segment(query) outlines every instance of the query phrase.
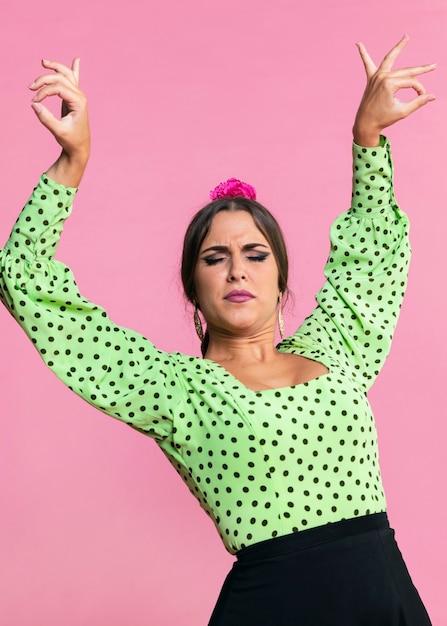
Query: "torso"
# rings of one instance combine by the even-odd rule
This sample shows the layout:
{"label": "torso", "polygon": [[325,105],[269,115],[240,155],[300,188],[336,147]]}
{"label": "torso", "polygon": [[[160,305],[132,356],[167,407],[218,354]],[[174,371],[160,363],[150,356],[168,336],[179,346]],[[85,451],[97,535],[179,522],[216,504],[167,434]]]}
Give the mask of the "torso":
{"label": "torso", "polygon": [[214,360],[178,354],[173,357],[178,365],[179,382],[185,390],[184,398],[173,410],[173,433],[158,443],[201,505],[212,518],[228,550],[232,553],[254,543],[338,521],[385,511],[386,506],[378,462],[377,435],[372,414],[362,383],[357,380],[351,369],[311,342],[306,343],[306,336],[301,344],[298,338],[293,345],[282,345],[280,349],[300,350],[302,354],[270,353],[262,363],[244,353],[243,358]]}

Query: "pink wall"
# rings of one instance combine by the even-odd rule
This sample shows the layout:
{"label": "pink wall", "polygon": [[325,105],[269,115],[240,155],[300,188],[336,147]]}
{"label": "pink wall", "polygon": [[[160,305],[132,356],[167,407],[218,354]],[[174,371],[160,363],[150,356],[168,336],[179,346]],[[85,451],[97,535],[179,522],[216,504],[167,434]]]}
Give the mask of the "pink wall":
{"label": "pink wall", "polygon": [[[43,56],[69,63],[74,55],[82,56],[82,85],[89,95],[94,153],[58,256],[73,267],[84,294],[106,306],[115,322],[138,329],[165,350],[199,351],[189,313],[183,305],[177,275],[182,233],[192,212],[206,201],[209,188],[233,174],[256,185],[260,199],[277,214],[289,237],[296,302],[286,321],[290,333],[312,306],[327,251],[327,229],[332,218],[350,203],[350,130],[364,80],[354,41],[363,39],[376,59],[407,31],[413,38],[401,58],[401,64],[438,61],[439,69],[423,81],[439,100],[388,132],[394,146],[397,198],[411,216],[414,253],[410,285],[392,355],[371,395],[380,434],[382,466],[391,520],[412,574],[436,625],[447,624],[445,464],[446,418],[444,393],[447,355],[445,272],[445,168],[447,80],[446,0],[377,0],[373,4],[350,0],[302,2],[249,0],[180,0],[110,3],[90,1],[27,3],[3,0],[0,23],[2,94],[0,102],[0,166],[3,183],[0,224],[2,243],[41,171],[53,161],[58,151],[32,114],[26,85],[40,72],[39,59]],[[4,310],[0,310],[1,345],[0,410],[3,417],[0,441],[0,623],[10,626],[138,626],[205,625],[231,560],[225,552],[213,527],[151,441],[97,412],[66,390],[41,364],[28,341]]]}

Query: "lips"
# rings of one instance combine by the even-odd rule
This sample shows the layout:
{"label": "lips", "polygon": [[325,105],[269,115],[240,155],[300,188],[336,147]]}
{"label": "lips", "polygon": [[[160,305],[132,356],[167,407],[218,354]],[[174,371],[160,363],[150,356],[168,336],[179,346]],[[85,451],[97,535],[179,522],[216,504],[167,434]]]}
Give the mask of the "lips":
{"label": "lips", "polygon": [[249,292],[244,290],[233,290],[227,294],[224,298],[225,299],[231,302],[239,303],[243,303],[253,299],[255,296]]}

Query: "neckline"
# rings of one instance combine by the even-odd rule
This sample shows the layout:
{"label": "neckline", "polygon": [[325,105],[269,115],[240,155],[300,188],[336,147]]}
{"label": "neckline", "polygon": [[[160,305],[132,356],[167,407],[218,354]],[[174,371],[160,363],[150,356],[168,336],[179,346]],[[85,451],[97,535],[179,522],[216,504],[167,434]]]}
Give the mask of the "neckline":
{"label": "neckline", "polygon": [[[280,387],[257,390],[251,388],[246,385],[230,372],[222,365],[210,359],[203,358],[202,361],[207,362],[207,364],[212,364],[213,367],[223,371],[228,379],[233,382],[239,387],[244,389],[245,391],[256,395],[261,394],[276,393],[274,392],[285,393],[287,390],[292,391],[320,380],[331,375],[331,369],[325,358],[317,360],[306,356],[304,357],[314,361],[327,368],[328,371],[304,382]],[[291,354],[295,354],[295,352],[290,352]],[[305,355],[297,355],[301,357]]]}

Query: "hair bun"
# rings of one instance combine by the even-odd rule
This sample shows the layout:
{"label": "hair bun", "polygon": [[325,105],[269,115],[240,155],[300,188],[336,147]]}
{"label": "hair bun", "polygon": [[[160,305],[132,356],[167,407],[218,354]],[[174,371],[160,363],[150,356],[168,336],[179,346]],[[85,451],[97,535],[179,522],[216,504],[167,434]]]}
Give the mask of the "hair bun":
{"label": "hair bun", "polygon": [[216,186],[210,193],[210,197],[212,201],[227,197],[235,197],[240,196],[252,200],[256,200],[256,191],[254,187],[246,183],[235,178],[230,178]]}

